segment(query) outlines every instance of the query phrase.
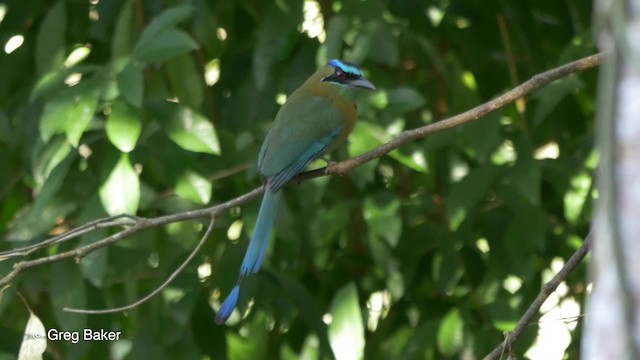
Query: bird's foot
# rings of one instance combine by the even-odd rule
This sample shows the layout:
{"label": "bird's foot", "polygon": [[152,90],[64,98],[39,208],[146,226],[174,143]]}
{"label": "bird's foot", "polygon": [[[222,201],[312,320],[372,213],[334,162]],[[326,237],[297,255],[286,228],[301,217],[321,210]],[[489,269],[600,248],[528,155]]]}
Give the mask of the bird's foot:
{"label": "bird's foot", "polygon": [[327,164],[324,171],[325,173],[325,175],[329,175],[331,173],[331,169],[338,164],[338,163],[329,159],[324,159],[327,163]]}

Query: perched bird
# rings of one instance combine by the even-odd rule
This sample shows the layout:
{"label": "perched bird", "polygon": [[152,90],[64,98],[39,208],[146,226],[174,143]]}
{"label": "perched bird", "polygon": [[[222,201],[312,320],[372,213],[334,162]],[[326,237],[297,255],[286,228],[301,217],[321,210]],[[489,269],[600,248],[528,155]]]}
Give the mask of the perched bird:
{"label": "perched bird", "polygon": [[258,272],[261,267],[266,247],[275,218],[281,194],[281,188],[315,159],[334,149],[345,140],[354,128],[357,117],[356,97],[363,89],[375,90],[375,86],[368,80],[357,66],[341,60],[331,60],[311,76],[303,85],[293,92],[277,114],[273,125],[266,137],[260,151],[257,164],[258,170],[264,177],[265,192],[259,212],[255,229],[241,266],[237,283],[223,303],[215,318],[216,323],[223,324],[231,314],[237,303],[242,282],[249,274]]}

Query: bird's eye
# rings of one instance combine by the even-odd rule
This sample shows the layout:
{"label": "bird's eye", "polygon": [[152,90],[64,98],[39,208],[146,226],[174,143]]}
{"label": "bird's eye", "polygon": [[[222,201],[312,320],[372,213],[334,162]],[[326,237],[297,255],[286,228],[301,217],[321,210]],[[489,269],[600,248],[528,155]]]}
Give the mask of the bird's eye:
{"label": "bird's eye", "polygon": [[346,74],[342,71],[340,70],[336,70],[335,75],[336,78],[340,80],[344,80],[346,78]]}

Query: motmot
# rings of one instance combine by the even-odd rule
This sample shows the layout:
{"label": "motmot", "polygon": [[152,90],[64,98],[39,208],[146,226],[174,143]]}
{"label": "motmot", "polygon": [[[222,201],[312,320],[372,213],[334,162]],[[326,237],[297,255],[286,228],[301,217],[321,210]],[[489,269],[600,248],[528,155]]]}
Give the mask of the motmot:
{"label": "motmot", "polygon": [[345,61],[334,59],[318,70],[290,95],[285,103],[276,114],[275,120],[262,145],[257,162],[258,171],[263,176],[265,191],[258,215],[257,222],[242,263],[236,284],[217,312],[215,320],[218,325],[226,322],[236,306],[243,280],[252,273],[258,272],[261,267],[281,196],[281,188],[315,159],[333,150],[341,144],[353,130],[357,119],[356,97],[365,90],[375,90],[374,84],[365,78],[363,72],[355,65]]}

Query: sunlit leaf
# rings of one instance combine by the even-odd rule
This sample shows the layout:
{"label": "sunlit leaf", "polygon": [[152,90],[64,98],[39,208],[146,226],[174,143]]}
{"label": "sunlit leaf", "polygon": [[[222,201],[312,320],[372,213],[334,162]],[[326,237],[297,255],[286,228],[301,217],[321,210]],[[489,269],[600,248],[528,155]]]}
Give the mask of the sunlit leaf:
{"label": "sunlit leaf", "polygon": [[47,347],[47,337],[46,330],[41,320],[31,310],[29,313],[29,318],[24,333],[18,356],[18,360],[39,360],[43,359],[42,355],[45,351]]}
{"label": "sunlit leaf", "polygon": [[211,198],[212,186],[211,181],[196,172],[189,170],[187,170],[180,175],[176,184],[176,194],[181,197],[192,201],[199,204],[207,204]]}
{"label": "sunlit leaf", "polygon": [[566,219],[575,224],[578,220],[585,203],[589,200],[589,193],[592,183],[592,177],[586,173],[580,173],[571,179],[571,187],[564,195],[564,206]]}
{"label": "sunlit leaf", "polygon": [[210,121],[202,115],[183,105],[170,102],[157,102],[149,103],[149,108],[154,116],[158,120],[170,139],[185,150],[215,154],[220,154],[220,148],[217,135],[215,129]]}
{"label": "sunlit leaf", "polygon": [[50,142],[39,147],[33,152],[32,167],[32,172],[36,185],[36,189],[40,189],[54,169],[64,160],[68,157],[72,150],[72,147],[67,140],[67,139],[61,136],[57,136],[50,141]]}
{"label": "sunlit leaf", "polygon": [[129,152],[133,150],[140,135],[142,128],[140,117],[140,112],[127,103],[121,100],[116,100],[111,107],[111,112],[106,121],[105,128],[107,136],[113,145],[123,152]]}
{"label": "sunlit leaf", "polygon": [[130,162],[128,154],[123,153],[118,161],[110,172],[108,176],[101,186],[99,192],[101,201],[106,211],[110,215],[116,215],[125,213],[130,214],[135,214],[138,208],[140,197],[140,183],[136,172]]}
{"label": "sunlit leaf", "polygon": [[227,332],[226,336],[228,353],[229,359],[236,360],[261,358],[266,352],[268,343],[267,341],[269,333],[265,325],[267,320],[263,312],[253,317],[252,321],[248,322],[245,333],[241,335],[234,332]]}
{"label": "sunlit leaf", "polygon": [[330,312],[332,316],[332,320],[328,330],[330,345],[337,360],[358,360],[363,358],[365,341],[364,336],[364,327],[361,310],[359,304],[357,289],[354,283],[349,283],[340,289],[336,294],[332,302]]}
{"label": "sunlit leaf", "polygon": [[44,109],[40,125],[40,134],[42,139],[46,142],[55,134],[60,133],[66,133],[67,138],[74,147],[78,147],[80,139],[93,117],[98,105],[100,91],[102,90],[105,85],[104,79],[100,76],[96,76],[64,91],[47,103]]}
{"label": "sunlit leaf", "polygon": [[447,314],[440,324],[437,336],[437,342],[439,350],[445,355],[450,356],[458,352],[463,344],[463,334],[464,324],[459,309],[454,308]]}
{"label": "sunlit leaf", "polygon": [[74,108],[65,115],[68,116],[67,120],[64,125],[68,140],[75,147],[79,146],[80,139],[93,117],[98,105],[98,98],[93,94],[88,94],[85,96],[81,96],[75,104]]}

